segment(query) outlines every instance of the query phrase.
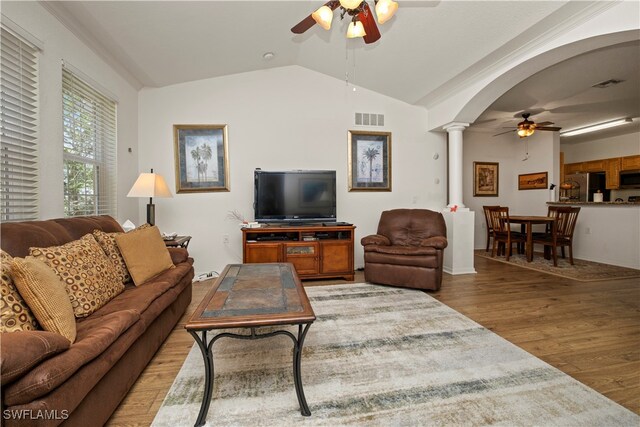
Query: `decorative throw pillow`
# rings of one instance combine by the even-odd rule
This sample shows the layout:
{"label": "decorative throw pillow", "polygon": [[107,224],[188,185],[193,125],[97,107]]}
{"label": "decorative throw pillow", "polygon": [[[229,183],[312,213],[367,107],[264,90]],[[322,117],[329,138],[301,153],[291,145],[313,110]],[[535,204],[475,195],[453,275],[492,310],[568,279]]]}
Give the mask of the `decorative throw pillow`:
{"label": "decorative throw pillow", "polygon": [[[121,279],[123,283],[127,283],[131,280],[131,276],[126,266],[126,264],[118,247],[116,241],[115,236],[123,232],[110,232],[108,233],[98,229],[95,229],[92,233],[97,242],[99,243],[103,250],[114,266],[116,272]],[[143,229],[151,227],[149,224],[145,223],[131,231]]]}
{"label": "decorative throw pillow", "polygon": [[16,288],[11,273],[11,265],[13,258],[6,252],[0,250],[1,275],[0,290],[0,332],[13,332],[31,330],[38,330],[40,327],[35,317]]}
{"label": "decorative throw pillow", "polygon": [[126,283],[131,281],[131,277],[127,269],[126,264],[116,243],[116,235],[123,233],[119,232],[112,232],[108,233],[101,230],[95,229],[92,233],[96,240],[112,263],[116,272],[122,283]]}
{"label": "decorative throw pillow", "polygon": [[168,250],[160,234],[158,227],[153,226],[142,229],[138,229],[122,234],[116,235],[116,240],[135,285],[139,286],[155,276],[170,268],[175,268]]}
{"label": "decorative throw pillow", "polygon": [[14,258],[11,265],[15,284],[21,294],[40,324],[45,330],[58,333],[73,343],[76,337],[76,326],[74,312],[63,282],[48,265],[32,257]]}
{"label": "decorative throw pillow", "polygon": [[86,317],[101,307],[125,289],[111,262],[91,233],[79,239],[60,246],[45,248],[30,248],[30,254],[45,263],[55,271],[65,284],[76,317]]}

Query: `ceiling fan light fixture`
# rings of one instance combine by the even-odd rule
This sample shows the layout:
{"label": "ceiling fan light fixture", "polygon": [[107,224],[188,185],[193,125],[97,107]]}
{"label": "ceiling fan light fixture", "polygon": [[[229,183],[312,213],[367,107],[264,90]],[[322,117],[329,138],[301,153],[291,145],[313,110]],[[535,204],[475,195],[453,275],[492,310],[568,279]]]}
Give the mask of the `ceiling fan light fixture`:
{"label": "ceiling fan light fixture", "polygon": [[352,21],[349,25],[346,37],[351,38],[364,37],[366,34],[364,27],[361,21]]}
{"label": "ceiling fan light fixture", "polygon": [[377,18],[379,23],[383,24],[394,16],[398,8],[398,3],[392,0],[376,0],[375,5],[375,9]]}
{"label": "ceiling fan light fixture", "polygon": [[330,29],[333,17],[333,11],[328,6],[324,5],[319,8],[311,15],[315,21],[315,22],[319,24],[323,29],[328,30]]}
{"label": "ceiling fan light fixture", "polygon": [[519,128],[517,131],[517,133],[520,138],[524,138],[533,135],[535,131],[535,128],[530,127],[526,128],[522,127],[524,128]]}
{"label": "ceiling fan light fixture", "polygon": [[560,137],[568,137],[596,131],[622,125],[633,122],[632,118],[623,118],[615,120],[587,126],[582,128],[575,129],[560,133]]}
{"label": "ceiling fan light fixture", "polygon": [[354,10],[358,8],[362,2],[364,0],[339,0],[340,5],[345,9],[350,10]]}

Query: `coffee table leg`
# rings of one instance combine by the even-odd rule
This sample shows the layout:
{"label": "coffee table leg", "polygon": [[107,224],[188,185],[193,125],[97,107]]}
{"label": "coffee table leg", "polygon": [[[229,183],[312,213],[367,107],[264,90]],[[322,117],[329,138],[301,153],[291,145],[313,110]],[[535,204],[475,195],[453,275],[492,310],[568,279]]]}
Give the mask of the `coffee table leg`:
{"label": "coffee table leg", "polygon": [[301,367],[302,349],[305,337],[312,323],[308,323],[304,326],[304,330],[302,324],[298,325],[298,339],[294,341],[294,355],[293,362],[294,378],[296,393],[299,403],[302,416],[310,416],[311,413],[306,401],[303,388],[301,374]]}
{"label": "coffee table leg", "polygon": [[205,380],[203,400],[201,406],[195,425],[196,427],[204,425],[211,400],[213,387],[214,373],[213,358],[211,349],[207,342],[207,335],[206,331],[202,331],[202,338],[199,337],[197,333],[193,331],[189,331],[189,332],[197,343],[201,351],[203,357],[205,368]]}

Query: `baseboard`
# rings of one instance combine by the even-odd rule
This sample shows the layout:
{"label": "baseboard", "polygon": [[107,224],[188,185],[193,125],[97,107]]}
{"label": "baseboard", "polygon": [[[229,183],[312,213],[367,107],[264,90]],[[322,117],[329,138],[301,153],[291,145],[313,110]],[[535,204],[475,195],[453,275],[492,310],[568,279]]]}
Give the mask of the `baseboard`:
{"label": "baseboard", "polygon": [[446,267],[443,267],[443,272],[444,272],[451,275],[455,275],[472,274],[477,274],[476,270],[473,268],[465,270],[459,270],[455,272],[454,272],[450,269]]}

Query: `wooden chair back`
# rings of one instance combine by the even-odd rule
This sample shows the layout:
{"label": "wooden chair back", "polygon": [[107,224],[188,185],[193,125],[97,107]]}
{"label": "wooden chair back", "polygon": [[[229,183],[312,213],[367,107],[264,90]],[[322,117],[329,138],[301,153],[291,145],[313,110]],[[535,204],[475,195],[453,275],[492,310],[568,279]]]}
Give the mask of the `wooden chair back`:
{"label": "wooden chair back", "polygon": [[556,232],[556,237],[571,240],[574,232],[580,207],[556,207],[555,211],[556,215],[556,222],[555,226]]}
{"label": "wooden chair back", "polygon": [[509,208],[507,207],[495,207],[488,210],[491,221],[491,225],[494,235],[499,234],[506,234],[510,233]]}
{"label": "wooden chair back", "polygon": [[487,229],[490,232],[492,232],[492,226],[490,217],[490,213],[489,213],[491,209],[497,208],[501,207],[498,205],[484,205],[483,208]]}

